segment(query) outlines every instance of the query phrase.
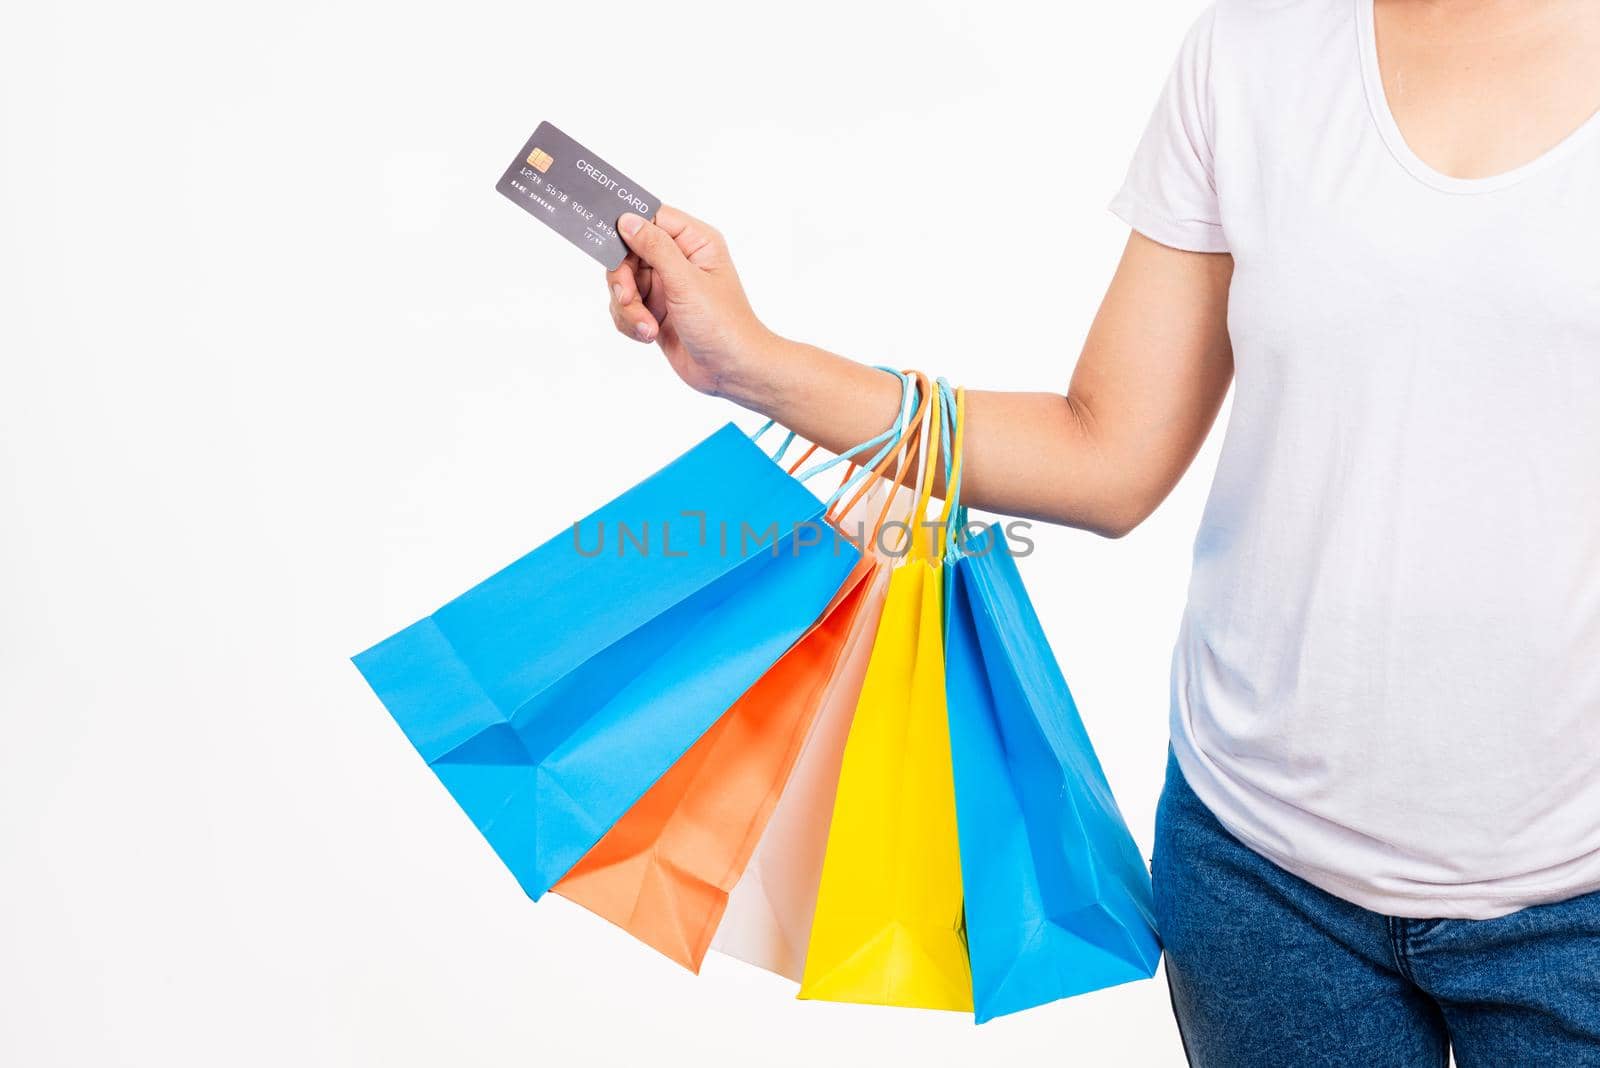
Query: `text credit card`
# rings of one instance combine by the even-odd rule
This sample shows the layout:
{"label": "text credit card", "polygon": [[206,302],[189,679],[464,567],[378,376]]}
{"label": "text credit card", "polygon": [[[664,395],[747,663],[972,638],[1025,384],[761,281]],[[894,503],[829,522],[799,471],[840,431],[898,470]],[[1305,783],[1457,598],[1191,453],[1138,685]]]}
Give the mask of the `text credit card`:
{"label": "text credit card", "polygon": [[622,213],[631,212],[653,220],[660,202],[611,165],[549,123],[542,122],[495,187],[498,191],[611,270],[620,265],[628,251],[615,226]]}

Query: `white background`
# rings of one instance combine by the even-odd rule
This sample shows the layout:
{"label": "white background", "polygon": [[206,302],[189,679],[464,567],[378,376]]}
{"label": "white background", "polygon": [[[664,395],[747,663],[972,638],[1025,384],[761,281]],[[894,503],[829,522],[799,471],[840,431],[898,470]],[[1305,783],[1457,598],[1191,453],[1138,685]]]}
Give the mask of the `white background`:
{"label": "white background", "polygon": [[[408,746],[346,659],[532,547],[738,413],[683,389],[654,352],[613,336],[599,268],[494,193],[493,182],[540,119],[551,118],[656,193],[724,229],[758,310],[775,329],[875,362],[919,366],[976,387],[1062,388],[1126,232],[1105,210],[1198,0],[1117,4],[746,4],[65,3],[13,5],[0,44],[0,712],[0,1062],[19,1065],[1179,1065],[1182,1058],[1160,978],[975,1026],[961,1016],[797,1002],[788,983],[718,958],[696,979],[564,900],[530,903]],[[1217,436],[1157,516],[1121,542],[1045,529],[1023,570],[1133,830],[1147,854],[1165,752],[1168,660]],[[1032,194],[990,199],[999,176]]]}

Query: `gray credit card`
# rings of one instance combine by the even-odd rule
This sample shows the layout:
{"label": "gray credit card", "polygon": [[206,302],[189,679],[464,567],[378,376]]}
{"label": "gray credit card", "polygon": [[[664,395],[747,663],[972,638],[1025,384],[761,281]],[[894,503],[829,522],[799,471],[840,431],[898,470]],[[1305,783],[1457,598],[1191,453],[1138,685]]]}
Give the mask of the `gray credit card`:
{"label": "gray credit card", "polygon": [[660,202],[611,165],[547,122],[542,122],[495,187],[498,191],[611,270],[620,265],[628,251],[615,226],[622,213],[631,212],[653,220]]}

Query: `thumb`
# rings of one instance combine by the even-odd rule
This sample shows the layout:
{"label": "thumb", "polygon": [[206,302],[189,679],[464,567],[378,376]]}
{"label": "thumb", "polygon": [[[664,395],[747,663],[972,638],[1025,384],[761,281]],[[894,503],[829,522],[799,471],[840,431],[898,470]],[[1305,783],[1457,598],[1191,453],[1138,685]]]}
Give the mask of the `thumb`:
{"label": "thumb", "polygon": [[624,213],[618,221],[617,229],[628,247],[656,272],[669,288],[681,290],[693,283],[694,276],[700,272],[685,257],[682,251],[670,235],[660,227],[636,214]]}

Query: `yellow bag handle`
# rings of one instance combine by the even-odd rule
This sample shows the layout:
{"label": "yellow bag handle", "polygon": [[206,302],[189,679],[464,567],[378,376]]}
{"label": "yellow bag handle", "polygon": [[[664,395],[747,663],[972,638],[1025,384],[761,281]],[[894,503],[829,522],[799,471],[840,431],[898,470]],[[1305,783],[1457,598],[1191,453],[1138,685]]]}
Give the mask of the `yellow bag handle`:
{"label": "yellow bag handle", "polygon": [[[943,556],[949,550],[949,541],[953,536],[950,527],[951,521],[959,515],[958,503],[963,465],[965,416],[965,388],[959,387],[954,390],[953,438],[952,451],[947,460],[946,480],[944,500],[939,519],[940,525],[937,534],[939,555]],[[939,385],[942,393],[947,387],[941,378]]]}
{"label": "yellow bag handle", "polygon": [[920,435],[918,461],[919,473],[916,499],[906,518],[907,534],[910,542],[906,558],[910,560],[927,559],[928,553],[924,537],[930,532],[924,527],[938,461],[937,442],[940,438],[942,409],[935,390],[934,401],[930,406]]}

